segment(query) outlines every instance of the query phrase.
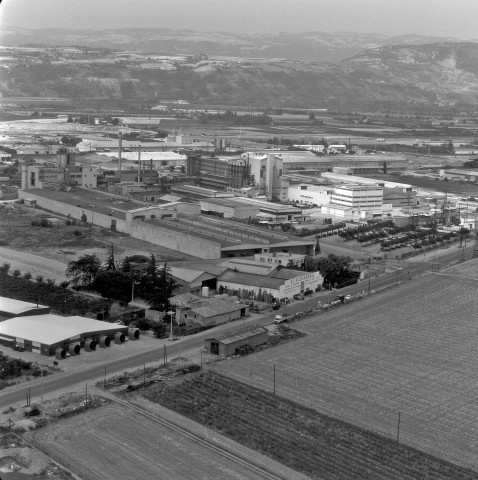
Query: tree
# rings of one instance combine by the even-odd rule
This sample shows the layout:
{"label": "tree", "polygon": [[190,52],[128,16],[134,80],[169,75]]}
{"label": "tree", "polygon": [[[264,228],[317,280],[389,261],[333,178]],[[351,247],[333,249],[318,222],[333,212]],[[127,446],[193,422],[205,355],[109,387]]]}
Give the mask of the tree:
{"label": "tree", "polygon": [[114,255],[114,249],[113,244],[110,244],[108,256],[104,268],[104,270],[109,271],[115,271],[116,269],[116,265]]}
{"label": "tree", "polygon": [[324,278],[324,284],[340,285],[349,281],[357,278],[357,274],[350,269],[350,265],[352,262],[352,258],[343,256],[339,257],[335,255],[331,254],[326,258],[319,258],[317,262],[317,268],[318,270]]}
{"label": "tree", "polygon": [[315,253],[316,255],[320,254],[321,250],[319,240],[317,237],[316,242],[315,249]]}
{"label": "tree", "polygon": [[74,287],[83,288],[87,288],[91,286],[95,278],[100,271],[101,267],[100,261],[96,255],[92,254],[85,254],[75,261],[70,261],[67,266],[66,273],[66,277],[72,277],[71,284]]}
{"label": "tree", "polygon": [[4,262],[0,267],[0,274],[3,275],[7,275],[9,271],[11,266],[10,263],[6,262]]}
{"label": "tree", "polygon": [[177,284],[170,272],[170,268],[166,264],[161,268],[157,268],[156,260],[153,254],[151,254],[147,269],[140,281],[141,288],[143,292],[143,297],[150,307],[152,309],[162,311],[167,310],[169,304],[168,300],[172,295],[177,286]]}
{"label": "tree", "polygon": [[115,300],[119,302],[121,306],[126,306],[131,300],[132,283],[133,281],[131,274],[123,272],[120,270],[101,270],[95,277],[92,286],[102,297],[111,300]]}

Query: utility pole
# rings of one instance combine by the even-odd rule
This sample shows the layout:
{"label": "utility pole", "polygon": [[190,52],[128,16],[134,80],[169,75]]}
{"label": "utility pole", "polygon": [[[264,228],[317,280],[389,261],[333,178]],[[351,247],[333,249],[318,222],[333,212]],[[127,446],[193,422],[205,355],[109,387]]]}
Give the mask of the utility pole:
{"label": "utility pole", "polygon": [[274,363],[273,370],[273,390],[274,396],[276,393],[276,366]]}
{"label": "utility pole", "polygon": [[401,417],[401,413],[399,410],[398,417],[397,434],[397,443],[399,443],[400,431]]}

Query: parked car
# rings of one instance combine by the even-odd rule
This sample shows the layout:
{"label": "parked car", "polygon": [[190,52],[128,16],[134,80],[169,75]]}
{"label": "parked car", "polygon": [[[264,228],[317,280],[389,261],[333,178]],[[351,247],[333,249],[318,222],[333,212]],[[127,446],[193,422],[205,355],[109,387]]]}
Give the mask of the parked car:
{"label": "parked car", "polygon": [[296,300],[304,300],[304,295],[302,294],[296,294],[292,296],[294,297],[293,298]]}

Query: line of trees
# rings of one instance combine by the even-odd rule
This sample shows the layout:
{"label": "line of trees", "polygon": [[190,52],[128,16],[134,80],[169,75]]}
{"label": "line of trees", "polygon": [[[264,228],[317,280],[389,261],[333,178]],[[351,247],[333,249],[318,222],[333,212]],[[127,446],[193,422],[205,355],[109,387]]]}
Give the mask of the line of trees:
{"label": "line of trees", "polygon": [[124,307],[132,300],[133,296],[143,298],[152,310],[166,311],[169,307],[169,299],[177,287],[177,283],[170,273],[170,267],[166,264],[159,266],[153,253],[149,258],[137,255],[124,257],[120,262],[116,261],[113,247],[111,245],[106,261],[102,263],[96,254],[85,254],[77,260],[71,261],[67,264],[66,274],[70,279],[70,285],[77,289],[87,289],[97,291],[101,296],[110,300],[118,301]]}

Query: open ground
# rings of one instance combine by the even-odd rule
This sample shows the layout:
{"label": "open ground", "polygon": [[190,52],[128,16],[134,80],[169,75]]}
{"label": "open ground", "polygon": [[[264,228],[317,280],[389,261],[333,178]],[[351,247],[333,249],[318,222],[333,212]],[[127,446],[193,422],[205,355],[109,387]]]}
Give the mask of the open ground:
{"label": "open ground", "polygon": [[[76,225],[67,226],[63,223],[61,227],[47,228],[31,225],[32,220],[38,221],[44,218],[60,216],[45,211],[28,207],[18,204],[0,205],[0,244],[5,249],[0,251],[0,263],[14,261],[20,262],[17,267],[12,265],[12,269],[18,268],[21,272],[30,271],[34,277],[39,273],[47,278],[64,277],[66,265],[71,260],[76,260],[81,254],[97,254],[100,259],[105,259],[109,248],[113,244],[115,256],[118,260],[124,256],[136,254],[148,255],[154,253],[158,262],[166,262],[192,259],[196,258],[163,247],[139,240],[123,234],[80,222]],[[21,263],[24,252],[55,260],[46,265],[44,261],[37,264],[32,256],[28,262]],[[17,258],[11,250],[22,252]],[[28,271],[28,264],[32,264],[32,268]]]}
{"label": "open ground", "polygon": [[333,416],[363,426],[392,438],[397,437],[399,412],[401,416],[400,440],[451,461],[477,469],[478,407],[477,351],[478,329],[476,314],[478,305],[476,272],[478,260],[473,260],[438,274],[429,274],[382,294],[322,315],[308,318],[296,326],[308,335],[294,342],[250,356],[219,364],[216,369],[240,380],[270,391],[275,387],[279,394]]}
{"label": "open ground", "polygon": [[[43,449],[54,452],[55,459],[68,465],[77,474],[86,480],[92,479],[115,480],[122,478],[133,480],[153,479],[176,480],[200,479],[209,480],[259,480],[277,477],[264,475],[242,463],[237,463],[230,457],[217,454],[217,450],[208,448],[208,442],[212,445],[222,443],[215,433],[200,427],[207,442],[197,441],[196,433],[192,438],[186,429],[183,433],[174,428],[169,428],[163,423],[156,423],[152,416],[144,416],[136,411],[117,404],[106,404],[100,408],[88,411],[42,428],[35,433],[35,442],[41,444]],[[277,464],[271,470],[285,470],[285,478],[294,478],[298,480],[305,480],[304,476],[292,474]],[[262,459],[270,468],[272,462]],[[165,409],[162,415],[169,415]],[[248,454],[255,456],[254,452]]]}

